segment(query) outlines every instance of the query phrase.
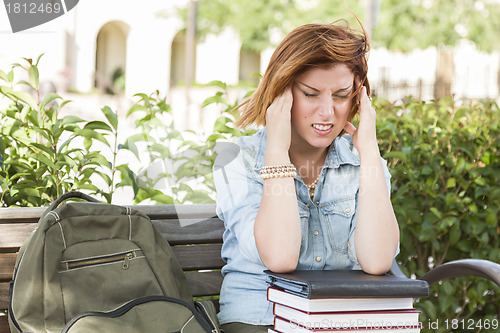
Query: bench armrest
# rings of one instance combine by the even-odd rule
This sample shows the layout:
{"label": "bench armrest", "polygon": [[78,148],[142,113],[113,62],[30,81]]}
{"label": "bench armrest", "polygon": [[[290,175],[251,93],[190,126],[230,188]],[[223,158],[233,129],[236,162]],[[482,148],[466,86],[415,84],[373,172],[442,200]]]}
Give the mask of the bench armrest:
{"label": "bench armrest", "polygon": [[485,278],[495,283],[500,287],[500,265],[487,260],[475,259],[463,259],[446,263],[439,266],[424,275],[420,280],[425,280],[430,285],[445,279],[450,278],[466,276],[477,276]]}

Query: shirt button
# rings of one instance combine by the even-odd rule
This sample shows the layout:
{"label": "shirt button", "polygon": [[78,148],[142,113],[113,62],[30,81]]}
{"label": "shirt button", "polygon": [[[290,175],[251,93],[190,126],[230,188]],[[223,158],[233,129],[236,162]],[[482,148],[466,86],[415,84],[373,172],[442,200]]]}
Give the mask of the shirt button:
{"label": "shirt button", "polygon": [[319,231],[317,230],[315,230],[313,234],[315,235],[313,236],[318,236],[319,235]]}
{"label": "shirt button", "polygon": [[320,202],[318,201],[316,203],[319,207]]}
{"label": "shirt button", "polygon": [[351,209],[350,208],[346,208],[345,211],[346,213],[350,213],[351,211]]}
{"label": "shirt button", "polygon": [[318,256],[314,259],[318,262],[319,262],[323,259],[319,256]]}

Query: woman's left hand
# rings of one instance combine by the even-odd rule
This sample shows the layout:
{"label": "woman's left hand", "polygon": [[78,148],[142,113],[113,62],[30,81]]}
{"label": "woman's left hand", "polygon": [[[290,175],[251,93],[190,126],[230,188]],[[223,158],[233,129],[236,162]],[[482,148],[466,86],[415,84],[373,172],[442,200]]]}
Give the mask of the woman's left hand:
{"label": "woman's left hand", "polygon": [[[366,87],[362,86],[358,95],[359,111],[359,123],[357,128],[351,123],[347,121],[344,127],[345,131],[351,136],[355,148],[357,149],[361,156],[366,152],[379,152],[376,134],[376,112],[371,105],[371,101],[367,94]],[[355,78],[355,83],[358,87],[361,83],[358,77]]]}

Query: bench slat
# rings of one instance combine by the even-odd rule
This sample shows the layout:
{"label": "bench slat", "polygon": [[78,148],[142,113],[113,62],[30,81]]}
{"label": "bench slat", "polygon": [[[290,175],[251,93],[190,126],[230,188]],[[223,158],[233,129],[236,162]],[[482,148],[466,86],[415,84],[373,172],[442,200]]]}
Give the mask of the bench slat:
{"label": "bench slat", "polygon": [[36,223],[39,219],[42,214],[46,209],[45,207],[10,207],[8,208],[0,208],[0,224],[7,223]]}
{"label": "bench slat", "polygon": [[5,316],[0,316],[0,333],[10,333],[10,329],[8,323],[8,318],[5,314]]}
{"label": "bench slat", "polygon": [[203,296],[212,296],[220,294],[220,290],[222,283],[223,278],[220,271],[210,271],[208,272],[186,272],[186,278],[190,287],[191,292],[194,297]]}
{"label": "bench slat", "polygon": [[[194,270],[220,269],[223,267],[224,263],[220,257],[221,244],[211,244],[209,245],[177,246],[172,248],[181,266],[185,271]],[[17,255],[16,253],[8,253],[0,256],[0,282],[7,282],[12,279],[13,271]]]}
{"label": "bench slat", "polygon": [[[200,221],[196,220],[181,220],[181,223],[177,219],[169,220],[153,220],[152,222],[166,240],[172,245],[187,244],[214,243],[218,243],[222,242],[222,235],[224,231],[224,223],[217,218]],[[17,252],[24,241],[36,227],[37,223],[14,223],[12,224],[0,224],[0,252]],[[181,226],[181,224],[188,223],[188,226]]]}
{"label": "bench slat", "polygon": [[8,309],[9,305],[9,283],[5,282],[7,283],[0,283],[0,310],[3,310]]}
{"label": "bench slat", "polygon": [[221,269],[225,264],[220,255],[222,244],[210,244],[208,245],[196,245],[176,246],[172,247],[174,252],[175,253],[180,264],[185,271],[194,270]]}
{"label": "bench slat", "polygon": [[[152,220],[159,219],[173,219],[179,217],[183,219],[188,218],[200,218],[204,219],[214,217],[216,217],[216,213],[215,204],[183,204],[181,205],[132,205],[131,207],[144,213],[149,216]],[[28,222],[33,223],[37,222],[47,207],[11,207],[7,208],[0,208],[0,223],[24,223]]]}
{"label": "bench slat", "polygon": [[131,206],[132,208],[140,211],[144,213],[149,216],[152,220],[165,219],[174,219],[179,218],[183,219],[190,218],[200,218],[204,219],[214,217],[216,217],[216,204],[179,204],[177,205],[135,205]]}
{"label": "bench slat", "polygon": [[14,268],[17,255],[16,253],[7,253],[0,255],[0,282],[7,282],[11,280],[12,279],[13,271]]}
{"label": "bench slat", "polygon": [[172,245],[192,244],[215,243],[221,243],[224,230],[224,224],[219,218],[210,218],[197,223],[193,223],[182,227],[178,220],[153,220],[153,223],[165,239]]}
{"label": "bench slat", "polygon": [[35,229],[37,225],[36,223],[17,223],[13,224],[0,224],[0,253],[10,252],[13,253],[17,252],[24,241]]}

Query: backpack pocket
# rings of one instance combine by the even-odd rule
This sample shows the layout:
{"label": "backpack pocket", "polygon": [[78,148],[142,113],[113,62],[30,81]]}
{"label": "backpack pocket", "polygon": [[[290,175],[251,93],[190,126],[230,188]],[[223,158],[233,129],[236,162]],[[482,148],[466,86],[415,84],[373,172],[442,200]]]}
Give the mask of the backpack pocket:
{"label": "backpack pocket", "polygon": [[133,300],[111,311],[103,312],[98,312],[94,311],[81,313],[68,322],[61,333],[114,332],[126,333],[147,332],[184,333],[206,333],[219,332],[201,311],[189,304],[179,299],[163,296],[148,296]]}
{"label": "backpack pocket", "polygon": [[164,295],[161,287],[142,250],[133,242],[121,239],[107,239],[76,244],[66,250],[60,263],[59,272],[64,309],[64,313],[66,322],[78,314],[87,311],[109,311],[131,300],[145,296]]}

